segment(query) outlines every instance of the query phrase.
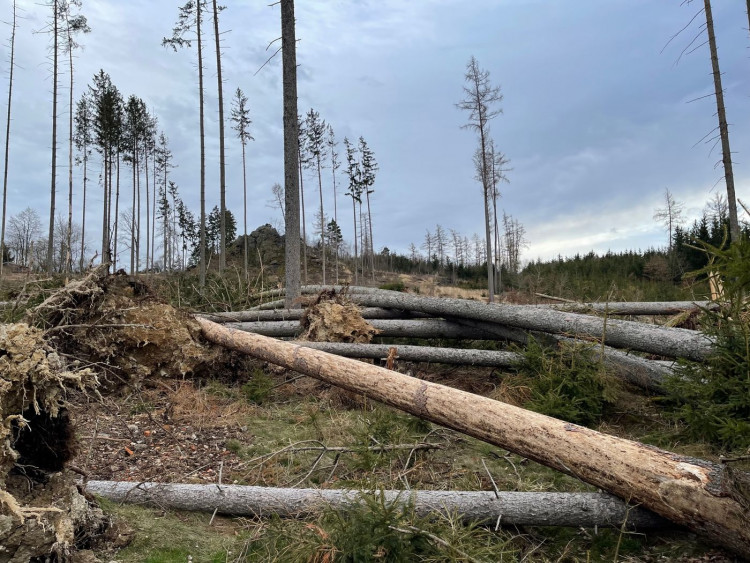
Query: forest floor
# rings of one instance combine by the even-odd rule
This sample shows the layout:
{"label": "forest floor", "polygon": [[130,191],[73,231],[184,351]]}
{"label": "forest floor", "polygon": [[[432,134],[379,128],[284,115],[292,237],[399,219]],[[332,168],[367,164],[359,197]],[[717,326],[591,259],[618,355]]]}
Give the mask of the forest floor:
{"label": "forest floor", "polygon": [[[250,374],[241,374],[235,381],[163,381],[120,396],[94,401],[82,394],[72,398],[71,414],[81,448],[71,464],[92,479],[133,481],[134,486],[143,481],[238,484],[292,487],[379,489],[493,490],[493,479],[499,490],[538,491],[592,491],[590,486],[508,452],[331,387],[272,366],[261,366]],[[328,538],[338,530],[330,514],[311,520],[227,518],[105,503],[106,509],[133,527],[133,541],[127,548],[105,554],[109,561],[136,562],[216,561],[326,561],[324,554],[336,552]],[[430,561],[464,561],[455,553],[464,553],[479,561],[683,561],[734,561],[732,557],[700,543],[693,535],[679,531],[639,534],[610,530],[517,528],[493,531],[441,520],[418,524],[451,544],[454,550],[443,548]],[[628,393],[600,429],[607,432],[650,441],[682,453],[708,455],[701,446],[667,443],[670,427],[651,402]],[[505,374],[488,369],[449,368],[442,366],[402,365],[414,375],[481,394],[513,401],[513,390],[505,385]],[[410,446],[423,443],[435,444],[431,450],[416,450]],[[346,519],[372,519],[373,514],[346,515]],[[388,444],[402,447],[388,453],[377,449]],[[414,524],[407,515],[398,524]]]}
{"label": "forest floor", "polygon": [[[593,491],[589,485],[498,448],[275,366],[258,362],[242,373],[223,372],[199,379],[148,378],[100,398],[79,391],[69,393],[71,419],[79,447],[69,466],[89,479],[139,482],[212,483],[314,488],[477,490],[540,491]],[[102,561],[130,563],[285,561],[334,562],[344,546],[373,542],[372,531],[385,523],[388,546],[402,557],[388,557],[378,551],[364,561],[545,561],[714,562],[735,561],[733,557],[700,542],[694,535],[678,530],[642,534],[624,530],[514,527],[497,530],[461,524],[456,515],[422,519],[378,502],[376,495],[346,515],[330,510],[310,519],[232,518],[102,502],[105,511],[119,522],[130,545],[111,547],[97,553]],[[716,454],[702,444],[683,443],[674,424],[663,416],[656,401],[624,386],[597,430],[638,440],[684,454],[716,460]],[[487,368],[454,367],[403,362],[396,368],[410,375],[515,404],[521,404],[525,391],[510,372]],[[433,277],[393,277],[423,295],[486,299],[481,291],[439,286]],[[528,303],[526,294],[508,293],[504,300]],[[421,533],[405,535],[403,529],[418,529]]]}

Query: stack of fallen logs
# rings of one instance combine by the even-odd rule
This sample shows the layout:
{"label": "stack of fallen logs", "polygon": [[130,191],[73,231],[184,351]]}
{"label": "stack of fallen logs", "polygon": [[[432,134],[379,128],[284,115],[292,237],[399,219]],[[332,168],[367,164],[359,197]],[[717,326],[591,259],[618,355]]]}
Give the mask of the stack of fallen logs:
{"label": "stack of fallen logs", "polygon": [[[425,511],[455,508],[469,514],[472,502],[482,506],[480,518],[495,523],[554,523],[542,516],[534,520],[534,514],[544,506],[556,511],[595,512],[600,524],[654,526],[665,520],[647,518],[650,511],[676,525],[684,526],[744,557],[750,557],[750,476],[716,463],[684,456],[609,435],[497,401],[312,348],[308,342],[278,340],[258,333],[272,330],[269,324],[296,321],[299,311],[269,311],[261,308],[251,311],[199,317],[203,335],[209,341],[369,397],[419,417],[472,436],[572,476],[619,497],[624,503],[614,503],[615,512],[604,516],[597,510],[612,498],[595,492],[592,497],[560,495],[532,501],[531,505],[516,497],[535,493],[485,492],[467,505],[456,504],[456,493],[450,498],[421,491],[408,493]],[[570,312],[561,307],[526,307],[447,299],[436,299],[383,291],[351,288],[350,295],[384,335],[416,335],[403,328],[389,332],[385,321],[435,327],[458,338],[506,339],[523,343],[528,334],[548,333],[557,338],[584,338],[601,343],[605,356],[624,376],[647,387],[656,386],[669,367],[616,349],[621,348],[672,358],[682,357],[701,362],[711,350],[712,342],[697,332],[609,318],[624,311],[625,304],[605,304],[603,318]],[[217,509],[230,515],[242,512],[292,514],[304,513],[309,502],[342,502],[355,493],[345,491],[326,496],[322,491],[291,491],[217,486],[133,484],[89,482],[89,490],[108,497],[194,509]],[[698,304],[654,306],[647,314],[668,313]],[[270,333],[294,337],[298,328],[283,324]],[[336,352],[363,357],[363,351],[338,348]],[[591,519],[583,519],[572,525],[592,525]],[[436,336],[434,332],[421,328],[423,335]],[[405,356],[405,348],[399,345],[398,355]],[[321,288],[307,288],[310,293]]]}
{"label": "stack of fallen logs", "polygon": [[[451,339],[458,340],[503,340],[525,345],[530,335],[544,342],[576,339],[591,343],[617,375],[638,386],[650,390],[658,390],[664,377],[671,373],[672,360],[651,360],[630,352],[638,351],[664,358],[685,358],[701,361],[710,349],[711,341],[695,331],[664,327],[610,318],[615,316],[670,315],[710,306],[708,302],[683,302],[609,303],[534,305],[489,305],[475,301],[426,297],[364,287],[333,288],[347,292],[350,299],[362,307],[361,314],[378,331],[381,338]],[[282,309],[283,301],[273,301],[246,311],[211,314],[202,317],[235,329],[278,338],[295,338],[301,331],[302,309]],[[476,349],[397,345],[397,354],[401,360],[478,366],[511,367],[519,361],[519,355],[513,352]],[[328,342],[311,342],[294,340],[296,344],[347,357],[381,359],[389,355],[393,345]],[[303,286],[303,294],[315,294],[327,288],[321,286]],[[282,289],[263,294],[270,298],[284,293]]]}

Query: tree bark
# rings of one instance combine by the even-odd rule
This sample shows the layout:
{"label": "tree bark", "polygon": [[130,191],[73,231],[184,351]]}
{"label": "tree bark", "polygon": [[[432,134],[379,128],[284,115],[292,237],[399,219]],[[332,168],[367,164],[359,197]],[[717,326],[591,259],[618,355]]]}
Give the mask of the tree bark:
{"label": "tree bark", "polygon": [[421,297],[395,292],[382,292],[375,294],[352,294],[351,299],[360,305],[416,311],[437,316],[476,320],[495,323],[511,327],[602,339],[611,346],[630,349],[667,356],[683,357],[698,361],[703,360],[711,350],[712,346],[710,339],[698,332],[684,329],[662,327],[629,321],[608,319],[605,332],[604,319],[571,313],[503,304],[486,304],[467,300]]}
{"label": "tree bark", "polygon": [[[300,320],[305,312],[300,309],[275,309],[273,310],[250,310],[234,312],[223,312],[207,314],[199,315],[217,323],[236,322]],[[387,309],[372,307],[374,308],[363,308],[359,311],[364,319],[391,319],[420,318],[426,316],[423,314],[404,311]]]}
{"label": "tree bark", "polygon": [[196,9],[196,24],[197,46],[198,66],[199,88],[199,125],[200,147],[200,203],[199,276],[199,283],[200,287],[205,287],[206,277],[206,186],[205,143],[204,100],[203,72],[202,41],[201,22],[202,24],[201,2],[200,0],[195,3]]}
{"label": "tree bark", "polygon": [[300,216],[298,160],[299,127],[297,105],[296,53],[294,9],[294,0],[281,0],[283,100],[284,154],[285,202],[285,273],[286,293],[285,306],[290,309],[299,307],[296,301],[300,294]]}
{"label": "tree bark", "polygon": [[219,11],[216,0],[213,0],[212,4],[213,8],[214,30],[216,51],[218,96],[219,126],[219,153],[220,175],[220,246],[219,271],[223,272],[226,267],[226,190],[225,157],[224,120],[223,89],[221,58],[219,24]]}
{"label": "tree bark", "polygon": [[716,542],[744,557],[750,557],[750,499],[744,486],[728,476],[720,465],[680,455],[602,433],[493,400],[401,374],[364,363],[264,337],[230,329],[203,319],[198,319],[206,339],[220,345],[322,380],[368,397],[503,448],[575,477],[645,508]]}
{"label": "tree bark", "polygon": [[652,315],[672,315],[687,311],[696,311],[707,308],[714,309],[719,308],[716,303],[708,301],[674,301],[672,302],[613,302],[550,304],[540,304],[531,306],[538,308],[549,308],[561,311],[581,313],[605,313],[612,315],[647,316]]}
{"label": "tree bark", "polygon": [[407,361],[493,367],[512,367],[522,360],[522,355],[514,352],[417,346],[380,344],[361,344],[295,341],[292,343],[305,347],[324,351],[328,353],[351,358],[384,359],[388,357],[391,349],[395,350],[396,358]]}
{"label": "tree bark", "polygon": [[[389,337],[467,339],[474,340],[497,340],[497,336],[490,332],[474,327],[466,326],[441,319],[398,320],[388,319],[371,319],[370,324],[380,331],[379,336]],[[272,322],[254,322],[226,323],[228,327],[239,330],[272,337],[289,337],[296,336],[302,330],[299,321],[276,321]]]}
{"label": "tree bark", "polygon": [[[491,524],[542,526],[602,527],[621,527],[642,529],[669,527],[669,522],[642,508],[629,506],[610,494],[594,493],[500,492],[474,491],[437,491],[429,490],[409,491],[387,490],[382,492],[387,502],[412,503],[418,516],[425,517],[436,513],[459,514],[464,521]],[[229,485],[179,484],[88,481],[86,485],[87,492],[118,502],[145,504],[179,510],[214,512],[237,516],[260,516],[299,517],[313,515],[325,508],[344,509],[357,503],[364,493],[356,490],[308,489]]]}
{"label": "tree bark", "polygon": [[13,17],[11,27],[10,54],[9,79],[5,142],[4,163],[3,188],[2,213],[0,232],[0,279],[3,275],[5,243],[6,217],[8,178],[9,160],[9,148],[12,98],[12,94],[15,53],[15,38],[17,23],[17,8],[16,1],[14,0],[13,5]]}
{"label": "tree bark", "polygon": [[722,150],[722,160],[724,169],[727,192],[731,242],[737,242],[740,238],[740,229],[738,219],[734,180],[728,129],[718,57],[716,41],[710,0],[704,0],[704,5],[713,76],[714,80],[717,113]]}

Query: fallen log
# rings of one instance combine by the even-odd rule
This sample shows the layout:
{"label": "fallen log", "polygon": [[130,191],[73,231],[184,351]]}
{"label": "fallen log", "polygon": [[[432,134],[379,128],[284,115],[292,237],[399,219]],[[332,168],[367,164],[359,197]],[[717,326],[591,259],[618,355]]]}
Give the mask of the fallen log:
{"label": "fallen log", "polygon": [[583,313],[597,313],[601,314],[641,316],[654,315],[671,315],[686,311],[696,311],[707,308],[716,309],[720,306],[716,303],[709,301],[674,301],[672,302],[608,302],[549,304],[540,304],[529,306],[537,308],[548,308],[560,311]]}
{"label": "fallen log", "polygon": [[445,348],[419,346],[376,344],[362,344],[300,341],[294,341],[293,344],[324,351],[335,355],[353,358],[382,359],[389,357],[390,350],[395,349],[398,359],[409,361],[493,367],[512,367],[522,360],[522,355],[513,352],[467,349]]}
{"label": "fallen log", "polygon": [[[226,312],[199,314],[198,316],[218,323],[233,322],[250,322],[271,321],[298,320],[302,318],[305,311],[302,309],[284,309],[264,310],[257,309],[233,312]],[[425,314],[415,313],[405,311],[372,307],[362,308],[360,312],[363,318],[368,319],[393,319],[416,318],[424,318]]]}
{"label": "fallen log", "polygon": [[[397,320],[372,319],[369,323],[381,332],[377,335],[385,337],[434,338],[488,340],[495,340],[499,338],[494,334],[478,328],[464,326],[441,319]],[[275,337],[287,337],[296,336],[301,330],[299,321],[275,321],[271,322],[255,322],[225,323],[228,327],[248,332]]]}
{"label": "fallen log", "polygon": [[[501,339],[523,344],[527,344],[528,334],[522,330],[509,328],[486,322],[458,320],[454,322],[441,319],[395,320],[383,320],[373,319],[368,321],[380,332],[377,337],[392,338],[401,338],[489,340]],[[604,361],[612,370],[615,375],[639,387],[652,391],[660,391],[664,378],[672,374],[671,366],[662,364],[605,346]],[[272,322],[254,322],[224,323],[231,328],[277,338],[297,337],[301,329],[298,321],[274,321]],[[582,342],[556,335],[534,334],[540,341],[553,340],[563,340],[573,342]],[[353,357],[379,358],[384,356],[372,354],[360,356],[335,352],[332,346],[328,351],[335,354]],[[418,359],[416,351],[409,359],[416,361],[441,361],[437,359]],[[597,355],[601,352],[600,346],[592,343],[592,354]],[[508,364],[496,364],[474,363],[474,365],[504,366]],[[467,363],[471,363],[467,354]]]}
{"label": "fallen log", "polygon": [[381,291],[377,293],[350,295],[351,299],[360,305],[416,311],[436,316],[469,319],[495,323],[506,326],[573,336],[586,336],[598,339],[604,338],[605,342],[614,347],[630,349],[666,356],[687,358],[698,361],[704,360],[712,348],[712,341],[700,332],[683,329],[662,327],[629,321],[613,319],[605,319],[568,312],[503,304],[486,304],[468,300],[421,297],[395,292]]}
{"label": "fallen log", "polygon": [[[565,342],[588,345],[594,358],[603,353],[603,358],[606,365],[612,370],[613,374],[630,383],[647,390],[655,392],[661,391],[664,379],[673,374],[673,362],[660,362],[640,357],[605,345],[603,349],[599,343],[579,340],[567,337],[534,331],[530,334],[540,342],[550,344],[557,342]],[[461,319],[452,319],[455,323],[490,333],[499,338],[524,345],[528,343],[529,333],[518,329],[512,329],[491,323]]]}
{"label": "fallen log", "polygon": [[[386,502],[413,503],[416,514],[423,517],[438,513],[459,514],[463,521],[487,524],[545,526],[602,527],[621,527],[641,529],[670,527],[669,522],[651,512],[639,507],[629,506],[610,494],[594,493],[490,492],[486,491],[438,491],[428,490],[408,491],[382,490]],[[306,489],[229,485],[179,484],[87,481],[86,491],[113,501],[148,505],[179,510],[213,512],[236,516],[260,516],[299,517],[313,515],[327,507],[341,509],[355,505],[364,493],[354,490]],[[380,490],[368,494],[381,494]]]}
{"label": "fallen log", "polygon": [[220,345],[316,378],[368,397],[503,448],[594,485],[631,503],[637,504],[714,541],[744,557],[750,557],[750,501],[746,483],[728,473],[718,464],[677,454],[621,438],[615,437],[490,399],[411,377],[351,359],[341,358],[316,350],[233,329],[199,318],[205,339]]}

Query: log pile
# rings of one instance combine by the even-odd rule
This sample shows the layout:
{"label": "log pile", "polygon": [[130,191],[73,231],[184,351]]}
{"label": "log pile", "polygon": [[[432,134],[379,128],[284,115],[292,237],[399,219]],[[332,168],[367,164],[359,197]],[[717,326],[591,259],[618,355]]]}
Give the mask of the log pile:
{"label": "log pile", "polygon": [[[582,313],[629,314],[669,314],[707,306],[706,302],[555,304],[550,306],[489,304],[457,299],[431,298],[372,288],[305,286],[302,290],[304,296],[325,290],[329,292],[341,291],[361,307],[361,315],[376,329],[380,338],[402,338],[476,340],[499,340],[526,344],[529,335],[547,343],[575,339],[589,343],[616,375],[633,384],[651,391],[659,390],[663,379],[672,373],[670,361],[654,361],[630,352],[639,351],[669,359],[682,357],[700,361],[711,350],[711,341],[696,331],[656,326],[630,321],[590,316]],[[279,338],[297,338],[302,328],[299,322],[305,311],[275,308],[211,314],[202,317],[236,329]],[[481,360],[470,351],[437,353],[432,350],[417,355],[417,349],[397,347],[398,354],[405,360],[508,367],[509,355],[496,355],[497,363],[492,364],[488,354]],[[349,357],[384,358],[383,349],[364,345],[357,347],[328,347],[329,352]],[[267,293],[269,297],[283,295],[283,289]]]}

